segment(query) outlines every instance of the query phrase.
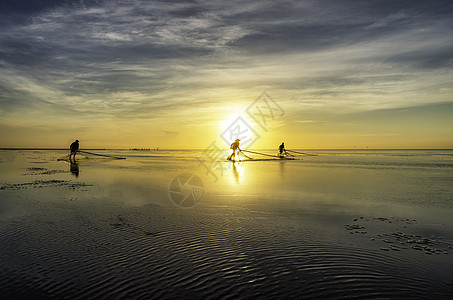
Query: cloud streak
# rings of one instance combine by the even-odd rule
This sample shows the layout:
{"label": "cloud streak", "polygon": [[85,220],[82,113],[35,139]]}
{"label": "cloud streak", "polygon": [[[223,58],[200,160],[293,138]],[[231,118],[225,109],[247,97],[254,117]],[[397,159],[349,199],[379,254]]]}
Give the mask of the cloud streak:
{"label": "cloud streak", "polygon": [[[336,1],[320,0],[263,2],[259,1],[135,1],[38,1],[18,1],[0,3],[0,115],[9,126],[20,116],[38,115],[37,121],[49,115],[59,114],[67,119],[123,121],[147,120],[165,123],[165,118],[180,118],[188,122],[207,124],[213,116],[218,117],[232,104],[246,107],[263,89],[267,90],[298,116],[309,110],[323,110],[349,113],[390,108],[397,108],[452,101],[453,34],[453,6],[450,1]],[[191,120],[195,112],[199,117]]]}

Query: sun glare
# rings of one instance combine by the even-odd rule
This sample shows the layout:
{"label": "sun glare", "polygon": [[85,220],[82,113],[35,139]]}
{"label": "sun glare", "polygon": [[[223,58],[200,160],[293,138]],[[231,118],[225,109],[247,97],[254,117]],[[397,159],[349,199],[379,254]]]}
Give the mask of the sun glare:
{"label": "sun glare", "polygon": [[245,112],[241,114],[234,113],[229,115],[219,122],[220,132],[221,136],[225,142],[232,143],[237,139],[241,139],[240,140],[241,145],[246,145],[255,140],[257,136],[256,132],[253,127],[253,120],[248,117]]}
{"label": "sun glare", "polygon": [[240,117],[241,117],[240,114],[230,114],[222,120],[220,121],[219,122],[220,131],[221,133],[225,131],[234,124],[235,121]]}

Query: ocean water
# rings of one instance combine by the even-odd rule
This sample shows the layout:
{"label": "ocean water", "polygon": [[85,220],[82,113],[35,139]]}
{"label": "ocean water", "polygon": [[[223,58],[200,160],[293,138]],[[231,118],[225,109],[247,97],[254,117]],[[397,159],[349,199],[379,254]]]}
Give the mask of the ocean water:
{"label": "ocean water", "polygon": [[[255,159],[233,163],[225,160],[228,152],[220,153],[203,150],[88,150],[99,155],[80,153],[75,163],[68,162],[66,151],[48,150],[2,150],[0,154],[0,287],[5,299],[18,297],[135,299],[142,298],[284,299],[293,298],[390,298],[433,299],[453,297],[453,220],[453,150],[297,150],[306,154],[283,160],[252,154]],[[273,156],[275,150],[256,150]]]}

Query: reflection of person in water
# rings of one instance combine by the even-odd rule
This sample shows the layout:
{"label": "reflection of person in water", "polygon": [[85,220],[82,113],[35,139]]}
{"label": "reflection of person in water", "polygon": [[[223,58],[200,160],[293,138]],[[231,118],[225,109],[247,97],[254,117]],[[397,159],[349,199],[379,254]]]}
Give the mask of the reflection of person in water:
{"label": "reflection of person in water", "polygon": [[74,160],[76,159],[72,160],[70,158],[70,171],[74,176],[78,177],[79,175],[79,170],[78,163]]}
{"label": "reflection of person in water", "polygon": [[238,184],[240,183],[239,178],[240,180],[240,167],[236,161],[235,163],[234,161],[232,170],[233,172],[233,176],[237,185]]}

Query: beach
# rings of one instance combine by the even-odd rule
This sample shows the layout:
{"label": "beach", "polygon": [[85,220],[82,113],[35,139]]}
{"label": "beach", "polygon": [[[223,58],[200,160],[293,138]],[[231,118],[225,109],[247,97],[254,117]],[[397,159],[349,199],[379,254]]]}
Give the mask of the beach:
{"label": "beach", "polygon": [[0,150],[0,287],[2,299],[247,299],[447,299],[453,296],[453,150],[299,150],[308,155],[297,155],[294,160],[273,160],[230,162],[224,156],[212,158],[201,150],[89,150],[103,156],[78,153],[76,164],[66,160],[67,150]]}

